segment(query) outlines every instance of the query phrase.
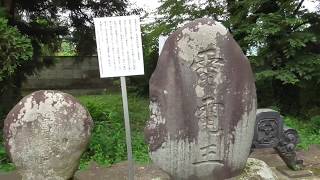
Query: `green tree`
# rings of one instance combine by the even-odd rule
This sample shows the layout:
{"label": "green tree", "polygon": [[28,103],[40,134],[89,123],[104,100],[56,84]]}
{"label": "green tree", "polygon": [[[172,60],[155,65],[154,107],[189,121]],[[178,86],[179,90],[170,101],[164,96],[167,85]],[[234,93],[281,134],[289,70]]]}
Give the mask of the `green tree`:
{"label": "green tree", "polygon": [[[221,22],[228,28],[240,45],[245,54],[250,55],[249,59],[255,72],[257,87],[259,106],[276,106],[286,113],[303,112],[299,110],[309,109],[312,107],[320,106],[320,101],[315,99],[317,93],[313,93],[311,97],[302,92],[307,90],[315,92],[314,84],[319,84],[320,73],[320,17],[319,12],[308,12],[303,6],[304,0],[263,0],[259,1],[253,0],[235,0],[217,1],[207,0],[200,3],[196,3],[190,0],[167,0],[162,2],[157,12],[162,16],[153,24],[149,39],[151,44],[155,44],[157,37],[161,34],[167,34],[180,27],[183,23],[197,18],[208,17]],[[149,53],[155,51],[155,47],[150,45]],[[305,99],[312,100],[312,103],[306,103]]]}
{"label": "green tree", "polygon": [[[8,26],[17,28],[21,34],[29,38],[33,48],[33,55],[31,59],[28,55],[24,55],[29,59],[28,63],[20,64],[10,76],[11,88],[5,88],[1,84],[0,99],[1,104],[9,104],[3,111],[7,111],[10,106],[20,98],[20,87],[27,74],[32,74],[44,66],[52,64],[52,60],[47,58],[39,58],[43,54],[53,54],[59,49],[63,38],[67,36],[71,38],[70,42],[74,45],[78,55],[88,55],[95,52],[95,43],[94,34],[93,17],[120,15],[124,15],[132,13],[137,13],[140,11],[135,9],[129,12],[127,11],[128,5],[128,0],[122,0],[113,1],[105,0],[54,0],[50,1],[32,0],[27,1],[23,0],[0,0],[0,16],[5,17],[8,21]],[[8,63],[4,58],[1,62],[1,67]]]}
{"label": "green tree", "polygon": [[22,64],[29,60],[32,56],[32,52],[33,52],[31,43],[29,39],[21,34],[17,29],[13,27],[9,27],[7,24],[7,20],[3,18],[0,18],[0,58],[2,63],[0,65],[0,82],[4,81],[6,78],[10,78],[11,75],[15,73],[16,69]]}
{"label": "green tree", "polygon": [[295,0],[285,0],[269,1],[271,0],[257,1],[250,0],[242,1],[228,1],[229,13],[230,13],[229,24],[232,26],[231,31],[239,42],[244,51],[247,52],[255,48],[256,54],[250,58],[256,74],[258,96],[260,105],[265,106],[276,105],[285,113],[298,114],[307,113],[306,110],[320,105],[319,102],[313,101],[307,103],[304,99],[313,99],[318,96],[310,96],[304,91],[317,91],[317,89],[310,89],[311,84],[319,84],[320,56],[320,14],[315,12],[313,13],[308,12],[303,6],[304,0],[297,1]]}
{"label": "green tree", "polygon": [[61,42],[61,46],[58,52],[54,54],[57,56],[76,56],[76,52],[75,47],[73,43],[67,40],[64,40]]}
{"label": "green tree", "polygon": [[[0,94],[1,94],[15,85],[11,83],[11,79],[14,75],[19,67],[26,63],[31,59],[33,52],[31,41],[27,37],[22,35],[15,27],[11,27],[7,25],[7,20],[0,17],[0,75]],[[0,119],[4,114],[5,104],[2,102],[0,105]]]}

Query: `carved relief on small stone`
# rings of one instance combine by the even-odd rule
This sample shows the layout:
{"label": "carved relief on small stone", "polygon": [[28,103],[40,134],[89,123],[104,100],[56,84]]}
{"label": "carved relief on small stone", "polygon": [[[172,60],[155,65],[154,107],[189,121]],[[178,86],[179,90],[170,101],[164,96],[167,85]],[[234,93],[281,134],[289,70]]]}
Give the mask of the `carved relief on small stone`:
{"label": "carved relief on small stone", "polygon": [[278,139],[280,131],[279,132],[279,128],[280,130],[278,122],[274,119],[265,119],[259,122],[258,121],[257,127],[258,135],[258,139],[257,141],[261,144],[269,145],[276,144],[277,144],[279,140]]}
{"label": "carved relief on small stone", "polygon": [[271,109],[258,109],[257,111],[254,137],[252,145],[252,152],[256,148],[273,148],[277,151],[279,155],[287,165],[290,169],[297,170],[301,169],[303,162],[302,160],[298,160],[295,152],[296,146],[299,142],[299,138],[298,133],[296,130],[285,126],[282,118],[279,112]]}

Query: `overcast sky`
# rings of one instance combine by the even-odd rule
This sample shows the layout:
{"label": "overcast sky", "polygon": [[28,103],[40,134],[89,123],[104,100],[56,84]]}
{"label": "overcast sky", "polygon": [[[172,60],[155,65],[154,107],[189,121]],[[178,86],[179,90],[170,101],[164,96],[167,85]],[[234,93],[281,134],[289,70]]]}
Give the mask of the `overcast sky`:
{"label": "overcast sky", "polygon": [[[161,4],[157,1],[159,0],[129,0],[130,2],[135,3],[139,7],[143,7],[146,11],[151,12],[149,11],[153,11]],[[316,6],[320,4],[320,1],[318,0],[305,0],[303,4],[309,11],[316,11]]]}

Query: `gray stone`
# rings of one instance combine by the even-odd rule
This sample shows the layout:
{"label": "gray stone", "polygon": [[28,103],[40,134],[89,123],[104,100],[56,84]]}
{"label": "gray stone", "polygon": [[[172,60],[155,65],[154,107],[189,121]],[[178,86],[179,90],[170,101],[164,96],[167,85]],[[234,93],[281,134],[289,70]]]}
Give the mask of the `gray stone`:
{"label": "gray stone", "polygon": [[256,126],[254,132],[253,147],[256,148],[265,148],[276,147],[279,143],[280,139],[282,135],[283,127],[283,120],[281,117],[280,113],[274,110],[270,109],[257,109],[256,116]]}
{"label": "gray stone", "polygon": [[91,117],[87,110],[72,96],[58,91],[37,91],[22,99],[9,113],[5,119],[4,132],[5,143],[7,151],[11,159],[16,166],[18,171],[21,175],[23,180],[66,180],[72,177],[79,164],[80,157],[87,147],[93,124]]}
{"label": "gray stone", "polygon": [[257,159],[252,158],[248,158],[246,166],[242,174],[237,177],[236,177],[229,180],[277,180],[279,179],[275,173],[272,170],[265,162]]}
{"label": "gray stone", "polygon": [[299,142],[299,137],[298,132],[294,129],[284,125],[282,117],[279,112],[275,111],[271,109],[257,109],[255,130],[254,131],[254,136],[252,145],[252,149],[263,148],[268,148],[273,147],[277,152],[290,169],[297,170],[301,170],[303,165],[303,160],[297,158],[296,151],[296,147]]}
{"label": "gray stone", "polygon": [[288,167],[283,166],[281,167],[277,167],[276,169],[285,175],[290,178],[301,178],[311,176],[313,175],[313,172],[312,171],[307,169],[303,170],[293,170],[288,168]]}
{"label": "gray stone", "polygon": [[249,153],[253,137],[256,109],[256,95],[254,81],[249,61],[231,35],[221,24],[209,19],[198,19],[177,30],[167,40],[158,61],[157,67],[150,80],[150,101],[151,117],[146,126],[145,131],[146,138],[149,145],[151,158],[155,164],[167,172],[175,179],[206,180],[204,179],[219,180],[238,175],[245,166]]}

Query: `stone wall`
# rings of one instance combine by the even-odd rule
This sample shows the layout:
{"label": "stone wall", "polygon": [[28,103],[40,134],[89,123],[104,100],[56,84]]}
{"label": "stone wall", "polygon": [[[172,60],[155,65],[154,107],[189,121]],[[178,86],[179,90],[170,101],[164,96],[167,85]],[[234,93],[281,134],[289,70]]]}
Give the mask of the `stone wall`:
{"label": "stone wall", "polygon": [[103,92],[105,90],[111,90],[115,88],[112,84],[112,80],[109,78],[100,79],[99,72],[99,66],[97,56],[93,56],[91,57],[82,57],[81,59],[78,57],[53,57],[55,63],[52,67],[42,69],[41,71],[33,75],[29,76],[25,82],[22,87],[24,94],[37,90],[50,89],[67,91],[73,94],[94,94]]}

